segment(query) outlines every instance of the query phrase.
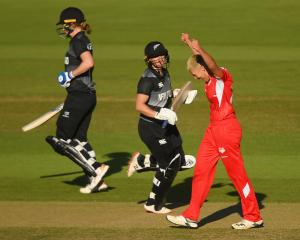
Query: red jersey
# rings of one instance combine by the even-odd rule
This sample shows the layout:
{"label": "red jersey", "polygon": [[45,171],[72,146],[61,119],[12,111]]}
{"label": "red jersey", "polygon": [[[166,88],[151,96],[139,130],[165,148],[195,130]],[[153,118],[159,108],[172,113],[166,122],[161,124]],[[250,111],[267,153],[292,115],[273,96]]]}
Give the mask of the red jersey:
{"label": "red jersey", "polygon": [[210,121],[218,121],[230,118],[235,117],[234,110],[232,104],[232,82],[233,82],[231,74],[229,73],[227,69],[223,68],[221,68],[223,73],[223,75],[222,79],[217,77],[211,77],[210,81],[209,82],[205,84],[205,89],[206,95],[210,103]]}

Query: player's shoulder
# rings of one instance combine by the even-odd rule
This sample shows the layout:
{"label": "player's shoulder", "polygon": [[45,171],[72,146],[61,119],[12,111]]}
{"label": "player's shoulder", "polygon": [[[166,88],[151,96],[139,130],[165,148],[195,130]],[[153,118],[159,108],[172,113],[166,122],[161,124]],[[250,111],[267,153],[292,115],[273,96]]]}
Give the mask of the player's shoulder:
{"label": "player's shoulder", "polygon": [[153,78],[149,77],[151,78],[147,77],[141,77],[139,80],[138,84],[141,88],[142,86],[149,87],[150,87],[154,85],[154,83]]}
{"label": "player's shoulder", "polygon": [[84,31],[80,31],[82,32],[77,33],[74,38],[74,40],[81,41],[90,41],[88,37],[87,36]]}
{"label": "player's shoulder", "polygon": [[153,89],[154,83],[156,78],[155,74],[150,71],[152,70],[146,69],[141,76],[138,83],[138,89],[147,89],[147,92]]}
{"label": "player's shoulder", "polygon": [[220,68],[222,72],[229,72],[229,71],[226,67],[222,66]]}
{"label": "player's shoulder", "polygon": [[222,80],[227,81],[232,81],[232,76],[228,69],[224,67],[220,67],[221,70],[223,74]]}
{"label": "player's shoulder", "polygon": [[157,76],[148,68],[146,69],[145,70],[142,75],[141,78],[157,78]]}
{"label": "player's shoulder", "polygon": [[90,43],[91,42],[87,35],[83,32],[82,33],[79,37],[79,40],[86,43]]}
{"label": "player's shoulder", "polygon": [[73,45],[76,46],[81,46],[91,51],[93,49],[92,44],[90,40],[86,35],[84,32],[81,32],[77,34],[74,38],[72,42]]}

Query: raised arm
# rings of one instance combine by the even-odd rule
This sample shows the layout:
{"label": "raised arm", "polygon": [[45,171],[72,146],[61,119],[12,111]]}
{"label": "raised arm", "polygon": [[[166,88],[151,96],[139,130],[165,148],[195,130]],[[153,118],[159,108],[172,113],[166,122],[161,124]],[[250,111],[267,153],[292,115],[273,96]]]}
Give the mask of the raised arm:
{"label": "raised arm", "polygon": [[193,54],[196,55],[201,55],[204,61],[210,70],[214,75],[214,76],[222,78],[223,77],[223,73],[221,69],[217,64],[213,57],[208,54],[200,45],[198,40],[194,39],[190,39],[189,34],[187,33],[183,33],[181,37],[181,40],[191,49]]}

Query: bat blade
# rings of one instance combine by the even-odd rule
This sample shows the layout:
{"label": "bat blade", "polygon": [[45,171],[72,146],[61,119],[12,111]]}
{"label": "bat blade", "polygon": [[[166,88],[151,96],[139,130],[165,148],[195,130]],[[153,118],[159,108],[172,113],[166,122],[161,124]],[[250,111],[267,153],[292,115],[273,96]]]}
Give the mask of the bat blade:
{"label": "bat blade", "polygon": [[44,114],[31,122],[22,127],[22,131],[25,132],[26,132],[35,128],[41,125],[50,119],[63,109],[63,105],[65,105],[62,103],[53,109]]}
{"label": "bat blade", "polygon": [[175,98],[174,99],[172,103],[171,109],[176,112],[178,111],[180,107],[185,101],[188,95],[188,93],[191,89],[192,91],[192,83],[193,82],[189,81],[182,86],[179,92]]}
{"label": "bat blade", "polygon": [[[176,112],[178,111],[180,107],[185,101],[188,95],[188,93],[191,89],[192,91],[192,83],[193,82],[189,81],[182,86],[179,92],[175,98],[174,98],[171,106],[171,110],[175,111]],[[165,120],[162,125],[162,128],[165,128],[167,126],[168,122],[169,121]]]}

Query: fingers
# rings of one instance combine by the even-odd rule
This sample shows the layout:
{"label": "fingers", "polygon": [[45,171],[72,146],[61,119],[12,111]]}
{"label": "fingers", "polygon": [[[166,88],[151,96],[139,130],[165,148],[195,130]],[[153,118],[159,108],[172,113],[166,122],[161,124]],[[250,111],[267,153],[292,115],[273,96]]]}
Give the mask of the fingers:
{"label": "fingers", "polygon": [[175,112],[169,109],[165,108],[161,108],[159,112],[157,112],[154,118],[161,120],[167,120],[169,124],[174,125],[177,120],[177,116]]}
{"label": "fingers", "polygon": [[191,104],[195,98],[197,94],[197,90],[190,90],[188,93],[188,95],[184,103],[185,104]]}
{"label": "fingers", "polygon": [[198,40],[194,39],[190,39],[189,34],[187,33],[182,33],[181,38],[181,40],[185,43],[192,49],[196,46],[200,44],[196,44],[198,43]]}
{"label": "fingers", "polygon": [[180,91],[180,89],[177,89],[177,88],[173,90],[173,97],[176,98],[176,97]]}
{"label": "fingers", "polygon": [[199,41],[196,39],[192,39],[191,41],[191,45],[194,47],[199,47]]}
{"label": "fingers", "polygon": [[188,33],[182,33],[181,36],[181,40],[186,44],[187,44],[192,51],[193,55],[195,55],[200,54],[200,50],[201,48],[198,40],[196,39],[190,39],[190,37]]}
{"label": "fingers", "polygon": [[187,33],[182,33],[181,38],[182,41],[186,43],[190,41],[189,36],[189,34]]}
{"label": "fingers", "polygon": [[188,33],[182,33],[181,36],[181,40],[189,45],[199,45],[199,41],[198,40],[193,38],[191,39]]}

